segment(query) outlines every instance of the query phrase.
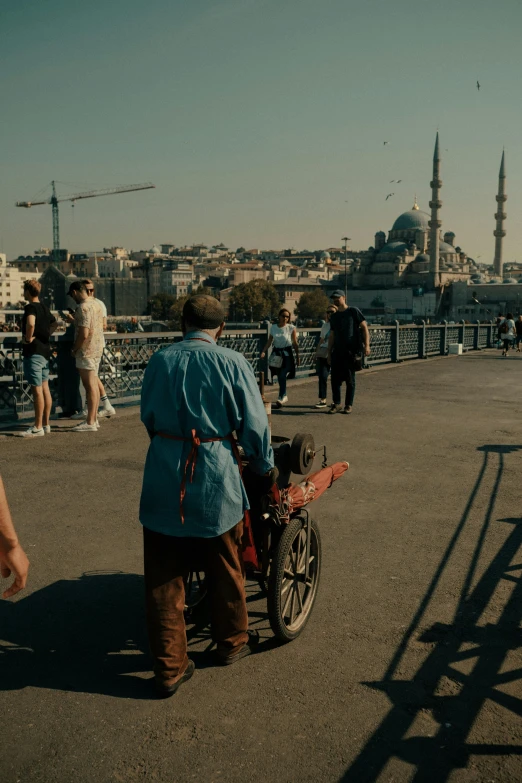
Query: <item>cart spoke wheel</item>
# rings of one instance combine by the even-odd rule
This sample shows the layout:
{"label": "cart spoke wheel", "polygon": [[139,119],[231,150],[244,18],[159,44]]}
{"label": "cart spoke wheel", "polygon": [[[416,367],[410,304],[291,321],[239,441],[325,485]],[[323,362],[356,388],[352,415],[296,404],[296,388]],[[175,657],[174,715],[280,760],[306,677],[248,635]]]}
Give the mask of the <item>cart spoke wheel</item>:
{"label": "cart spoke wheel", "polygon": [[312,519],[310,527],[310,538],[307,562],[307,522],[304,515],[291,520],[281,537],[273,557],[270,571],[268,601],[268,610],[271,627],[277,637],[284,641],[289,641],[299,635],[309,618],[316,596],[320,573],[321,557],[321,542],[317,524]]}
{"label": "cart spoke wheel", "polygon": [[188,576],[185,582],[185,605],[184,610],[189,612],[193,610],[205,600],[207,593],[206,583],[204,573],[200,571],[191,571]]}

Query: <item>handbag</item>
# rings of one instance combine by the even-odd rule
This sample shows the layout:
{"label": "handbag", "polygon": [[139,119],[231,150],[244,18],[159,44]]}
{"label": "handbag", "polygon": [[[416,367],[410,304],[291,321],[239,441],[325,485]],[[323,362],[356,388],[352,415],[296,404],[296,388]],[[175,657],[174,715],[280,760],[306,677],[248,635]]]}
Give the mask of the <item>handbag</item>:
{"label": "handbag", "polygon": [[317,358],[327,359],[328,355],[328,344],[318,347],[317,352]]}
{"label": "handbag", "polygon": [[278,354],[272,353],[269,359],[269,367],[273,369],[279,369],[282,367],[283,363],[283,356]]}

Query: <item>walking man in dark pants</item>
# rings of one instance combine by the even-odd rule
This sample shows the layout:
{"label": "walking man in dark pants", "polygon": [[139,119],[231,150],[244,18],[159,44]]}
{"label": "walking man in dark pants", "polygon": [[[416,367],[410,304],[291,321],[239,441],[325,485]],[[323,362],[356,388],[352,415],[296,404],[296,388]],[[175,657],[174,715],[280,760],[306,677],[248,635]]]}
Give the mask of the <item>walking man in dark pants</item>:
{"label": "walking man in dark pants", "polygon": [[[355,374],[357,360],[363,352],[367,357],[370,353],[370,340],[368,327],[364,316],[360,310],[354,307],[348,307],[345,300],[344,292],[339,288],[330,296],[338,311],[330,317],[330,331],[328,345],[328,361],[331,366],[331,380],[333,401],[328,414],[340,413],[351,414],[355,392]],[[344,381],[346,385],[345,408],[341,408],[341,386]]]}

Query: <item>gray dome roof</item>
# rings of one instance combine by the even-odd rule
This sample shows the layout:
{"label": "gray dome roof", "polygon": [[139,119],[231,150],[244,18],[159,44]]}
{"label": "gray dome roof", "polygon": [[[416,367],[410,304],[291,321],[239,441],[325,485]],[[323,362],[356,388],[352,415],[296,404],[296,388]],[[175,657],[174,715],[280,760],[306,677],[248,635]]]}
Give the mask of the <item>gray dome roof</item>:
{"label": "gray dome roof", "polygon": [[410,210],[401,214],[395,221],[392,228],[392,231],[399,230],[412,230],[419,229],[424,230],[428,229],[428,223],[431,217],[426,213],[418,209],[416,210]]}
{"label": "gray dome roof", "polygon": [[512,284],[517,283],[517,280],[515,278],[509,277],[511,278],[506,278],[503,280],[503,284]]}
{"label": "gray dome roof", "polygon": [[439,252],[443,253],[447,253],[456,254],[456,248],[451,245],[443,241],[440,241],[439,248]]}
{"label": "gray dome roof", "polygon": [[404,242],[396,240],[397,241],[392,241],[386,244],[379,250],[378,255],[385,254],[401,255],[407,247],[407,246]]}
{"label": "gray dome roof", "polygon": [[327,259],[331,257],[329,252],[325,250],[325,251],[322,252],[320,257],[324,259]]}
{"label": "gray dome roof", "polygon": [[421,253],[423,254],[419,254],[416,258],[415,261],[428,262],[430,261],[430,258],[428,254],[426,253]]}

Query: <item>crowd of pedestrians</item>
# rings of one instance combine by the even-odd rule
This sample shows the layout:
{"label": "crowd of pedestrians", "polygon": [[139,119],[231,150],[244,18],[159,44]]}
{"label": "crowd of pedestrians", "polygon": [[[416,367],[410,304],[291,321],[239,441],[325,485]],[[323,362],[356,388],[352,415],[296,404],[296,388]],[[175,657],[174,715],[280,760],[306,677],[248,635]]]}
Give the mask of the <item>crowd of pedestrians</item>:
{"label": "crowd of pedestrians", "polygon": [[[96,297],[92,280],[86,279],[72,282],[68,294],[74,306],[59,313],[66,324],[66,334],[73,342],[71,356],[59,351],[58,368],[58,387],[62,404],[62,416],[83,420],[72,428],[72,432],[95,432],[99,427],[99,417],[115,415],[115,411],[109,400],[99,376],[99,368],[105,345],[104,331],[107,325],[107,311],[105,305]],[[50,338],[59,323],[39,297],[41,286],[37,280],[27,280],[24,285],[24,297],[28,303],[25,307],[21,325],[24,377],[31,387],[35,413],[35,423],[23,433],[24,437],[40,437],[50,433],[51,429],[49,420],[52,404],[52,400],[49,388],[49,361],[51,353]],[[83,406],[80,393],[80,379],[85,390],[86,406]]]}
{"label": "crowd of pedestrians", "polygon": [[[315,354],[317,372],[319,384],[319,400],[315,408],[327,408],[327,393],[328,379],[331,374],[332,402],[327,414],[341,413],[346,414],[352,413],[356,383],[356,372],[363,367],[363,355],[370,355],[370,337],[367,323],[363,314],[358,308],[347,305],[343,290],[337,289],[331,296],[331,303],[327,308]],[[269,368],[273,378],[276,377],[279,385],[279,396],[275,405],[280,408],[288,402],[287,389],[287,380],[295,376],[296,367],[299,367],[299,349],[295,325],[291,323],[291,313],[284,307],[278,314],[278,323],[271,326],[268,340],[261,353],[260,358],[264,359],[270,347],[273,346],[269,359]],[[341,388],[346,383],[345,406],[341,406]]]}

